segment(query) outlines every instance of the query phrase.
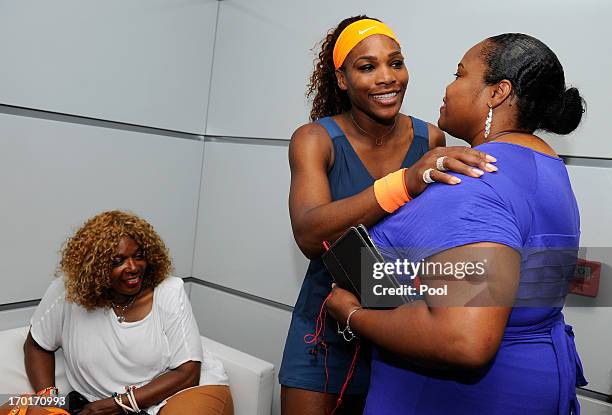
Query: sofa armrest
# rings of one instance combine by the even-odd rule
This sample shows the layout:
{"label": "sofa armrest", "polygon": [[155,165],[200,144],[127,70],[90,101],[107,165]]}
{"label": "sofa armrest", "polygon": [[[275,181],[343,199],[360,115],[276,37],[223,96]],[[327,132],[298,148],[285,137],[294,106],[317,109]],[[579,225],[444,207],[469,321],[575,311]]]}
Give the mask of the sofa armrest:
{"label": "sofa armrest", "polygon": [[230,388],[232,393],[235,411],[235,415],[270,415],[271,411],[274,385],[274,366],[270,363],[210,339],[202,336],[202,341],[204,348],[221,361],[229,378]]}
{"label": "sofa armrest", "polygon": [[[11,394],[30,393],[34,392],[27,378],[25,370],[23,346],[29,330],[29,326],[26,326],[8,330],[0,331],[0,394]],[[63,353],[61,349],[55,352],[55,374],[56,384],[61,394],[65,394],[72,390],[66,378]]]}

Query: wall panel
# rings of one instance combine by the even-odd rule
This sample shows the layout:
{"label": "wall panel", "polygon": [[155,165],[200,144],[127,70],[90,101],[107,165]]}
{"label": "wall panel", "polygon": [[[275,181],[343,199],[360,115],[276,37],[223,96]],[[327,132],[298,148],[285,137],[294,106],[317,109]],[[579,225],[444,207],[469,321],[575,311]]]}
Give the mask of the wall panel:
{"label": "wall panel", "polygon": [[305,273],[306,259],[297,248],[293,238],[288,211],[289,172],[286,145],[251,142],[218,141],[206,142],[205,149],[193,276],[198,278],[240,291],[255,295],[289,305],[294,304]]}
{"label": "wall panel", "polygon": [[5,310],[0,311],[0,331],[28,325],[31,318],[36,308],[37,307],[26,307],[22,308]]}
{"label": "wall panel", "polygon": [[88,218],[104,210],[123,209],[139,214],[153,225],[167,244],[173,256],[177,275],[184,277],[190,276],[191,270],[203,142],[54,121],[0,114],[0,187],[3,192],[0,207],[0,252],[4,252],[0,267],[0,277],[4,287],[0,295],[0,304],[40,298],[50,281],[58,261],[58,252],[65,238],[70,235]]}
{"label": "wall panel", "polygon": [[0,49],[3,53],[0,68],[0,103],[4,104],[186,132],[203,133],[205,128],[211,65],[218,4],[218,0],[107,0],[102,2],[90,0],[58,0],[51,2],[36,0],[0,0]]}
{"label": "wall panel", "polygon": [[612,169],[580,166],[569,166],[568,169],[581,214],[581,246],[586,247],[586,259],[602,262],[602,267],[599,293],[596,298],[583,297],[572,295],[568,296],[565,311],[566,321],[574,327],[576,345],[584,366],[585,374],[589,382],[588,389],[607,394],[612,394],[612,358],[609,352],[612,348],[612,276],[612,223],[610,219],[610,206],[612,206]]}
{"label": "wall panel", "polygon": [[612,415],[612,404],[606,403],[587,397],[580,396],[578,397],[581,407],[581,415]]}

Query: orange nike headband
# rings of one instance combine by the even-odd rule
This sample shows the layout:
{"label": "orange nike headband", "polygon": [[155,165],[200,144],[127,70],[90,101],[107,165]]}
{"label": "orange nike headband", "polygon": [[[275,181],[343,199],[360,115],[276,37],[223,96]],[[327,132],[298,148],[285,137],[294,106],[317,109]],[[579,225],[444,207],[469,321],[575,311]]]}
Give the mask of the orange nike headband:
{"label": "orange nike headband", "polygon": [[363,19],[352,23],[343,30],[339,36],[334,47],[333,54],[334,67],[339,70],[350,51],[360,42],[371,35],[380,34],[384,35],[394,40],[399,44],[399,42],[394,32],[385,24],[379,21],[371,19]]}

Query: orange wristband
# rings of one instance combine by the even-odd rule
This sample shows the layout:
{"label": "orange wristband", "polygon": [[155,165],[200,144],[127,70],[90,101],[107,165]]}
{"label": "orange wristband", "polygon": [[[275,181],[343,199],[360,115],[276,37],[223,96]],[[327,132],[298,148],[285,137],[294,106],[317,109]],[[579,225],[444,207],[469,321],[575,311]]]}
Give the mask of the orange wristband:
{"label": "orange wristband", "polygon": [[405,178],[405,169],[400,169],[381,178],[374,182],[374,191],[376,199],[380,207],[388,213],[392,213],[407,202],[411,200],[406,189]]}

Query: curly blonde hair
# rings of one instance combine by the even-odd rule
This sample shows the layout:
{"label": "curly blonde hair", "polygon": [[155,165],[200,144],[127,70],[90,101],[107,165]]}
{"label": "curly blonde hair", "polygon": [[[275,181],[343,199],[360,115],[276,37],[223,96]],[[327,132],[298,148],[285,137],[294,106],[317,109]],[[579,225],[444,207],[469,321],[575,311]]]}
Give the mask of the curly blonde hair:
{"label": "curly blonde hair", "polygon": [[144,252],[147,265],[142,284],[142,288],[155,287],[171,273],[172,267],[168,251],[164,243],[149,223],[133,214],[115,210],[104,212],[86,221],[76,233],[66,241],[62,249],[61,258],[57,275],[63,274],[67,294],[66,299],[74,302],[89,310],[101,307],[109,307],[111,303],[110,291],[111,285],[112,258],[116,254],[121,237],[131,237]]}

